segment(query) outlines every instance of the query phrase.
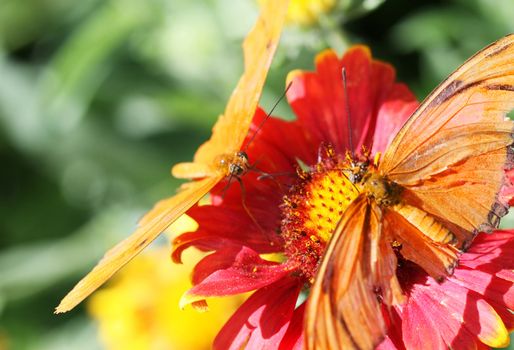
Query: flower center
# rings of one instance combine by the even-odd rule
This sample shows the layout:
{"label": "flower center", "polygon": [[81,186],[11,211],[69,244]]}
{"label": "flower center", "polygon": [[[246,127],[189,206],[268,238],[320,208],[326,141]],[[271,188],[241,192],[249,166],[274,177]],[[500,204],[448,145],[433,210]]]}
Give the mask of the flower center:
{"label": "flower center", "polygon": [[285,253],[290,262],[298,266],[302,275],[306,278],[308,282],[312,283],[327,244],[342,215],[348,206],[358,195],[359,191],[343,172],[342,169],[346,168],[344,160],[337,156],[329,146],[324,146],[320,161],[309,171],[299,171],[299,180],[285,197],[282,207],[282,218],[281,230],[285,243]]}

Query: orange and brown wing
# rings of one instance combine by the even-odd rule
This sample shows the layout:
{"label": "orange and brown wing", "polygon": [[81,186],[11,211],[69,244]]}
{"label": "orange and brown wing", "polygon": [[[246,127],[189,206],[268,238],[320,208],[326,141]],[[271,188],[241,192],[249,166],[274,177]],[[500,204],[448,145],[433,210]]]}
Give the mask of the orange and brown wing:
{"label": "orange and brown wing", "polygon": [[365,196],[361,195],[347,209],[337,227],[328,246],[310,293],[306,311],[305,326],[305,346],[307,350],[348,349],[372,350],[383,339],[386,329],[378,297],[385,298],[384,303],[389,305],[402,297],[400,288],[396,279],[396,257],[387,238],[382,233],[380,209],[373,203],[369,203]]}
{"label": "orange and brown wing", "polygon": [[[231,96],[224,112],[213,127],[212,137],[199,148],[194,157],[194,162],[210,166],[218,155],[231,154],[240,150],[248,131],[262,92],[266,77],[279,41],[287,11],[289,0],[264,1],[260,15],[254,27],[243,43],[244,63],[244,72]],[[173,176],[181,178],[193,178],[197,176],[195,172],[188,173],[187,168],[179,164],[172,169]]]}
{"label": "orange and brown wing", "polygon": [[458,260],[459,255],[459,251],[453,244],[458,241],[457,236],[433,217],[422,210],[406,204],[400,204],[384,210],[383,220],[384,230],[388,232],[390,239],[394,240],[394,245],[405,259],[412,261],[422,268],[436,280],[440,280],[448,275],[452,274]]}
{"label": "orange and brown wing", "polygon": [[67,312],[73,308],[103,284],[115,273],[138,254],[155,239],[163,231],[213,188],[221,179],[213,177],[198,181],[186,184],[183,190],[171,198],[161,201],[143,218],[138,229],[130,236],[108,251],[95,267],[65,296],[55,311],[57,313]]}
{"label": "orange and brown wing", "polygon": [[504,180],[504,169],[511,166],[512,159],[511,151],[513,124],[505,115],[514,107],[514,35],[510,35],[496,42],[479,52],[458,69],[432,93],[406,123],[385,153],[379,168],[382,174],[405,188],[404,200],[438,218],[456,233],[456,247],[464,248],[477,231],[489,229],[497,225],[499,217],[506,213],[504,206],[496,199]]}

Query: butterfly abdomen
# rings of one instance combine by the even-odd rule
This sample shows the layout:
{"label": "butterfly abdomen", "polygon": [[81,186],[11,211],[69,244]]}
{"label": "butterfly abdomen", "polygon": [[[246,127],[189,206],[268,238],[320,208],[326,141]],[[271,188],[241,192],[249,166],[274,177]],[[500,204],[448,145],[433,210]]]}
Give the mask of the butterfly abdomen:
{"label": "butterfly abdomen", "polygon": [[404,203],[400,203],[392,207],[393,210],[399,214],[419,231],[436,243],[445,244],[456,244],[456,239],[455,235],[432,216],[426,212],[413,206]]}

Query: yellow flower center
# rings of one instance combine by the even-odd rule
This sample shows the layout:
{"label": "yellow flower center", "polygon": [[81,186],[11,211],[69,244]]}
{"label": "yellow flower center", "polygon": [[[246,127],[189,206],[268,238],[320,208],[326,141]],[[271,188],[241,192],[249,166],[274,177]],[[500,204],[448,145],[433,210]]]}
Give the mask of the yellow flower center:
{"label": "yellow flower center", "polygon": [[341,217],[348,206],[358,195],[360,191],[348,178],[342,170],[348,168],[344,160],[337,156],[330,147],[324,146],[324,157],[309,172],[299,171],[299,181],[285,197],[282,207],[282,218],[281,232],[285,241],[285,253],[291,263],[296,264],[308,282],[312,282],[328,242]]}
{"label": "yellow flower center", "polygon": [[306,219],[304,225],[307,230],[312,230],[316,232],[316,237],[327,243],[342,215],[350,203],[358,194],[357,190],[340,169],[335,169],[316,173],[306,185],[305,198]]}

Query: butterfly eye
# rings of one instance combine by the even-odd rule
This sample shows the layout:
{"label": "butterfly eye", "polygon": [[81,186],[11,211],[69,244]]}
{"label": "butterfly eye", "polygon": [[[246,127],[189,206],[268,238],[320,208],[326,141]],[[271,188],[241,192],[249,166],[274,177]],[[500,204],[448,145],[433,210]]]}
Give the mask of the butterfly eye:
{"label": "butterfly eye", "polygon": [[243,151],[240,151],[236,153],[236,156],[240,159],[246,162],[249,160],[247,153]]}

